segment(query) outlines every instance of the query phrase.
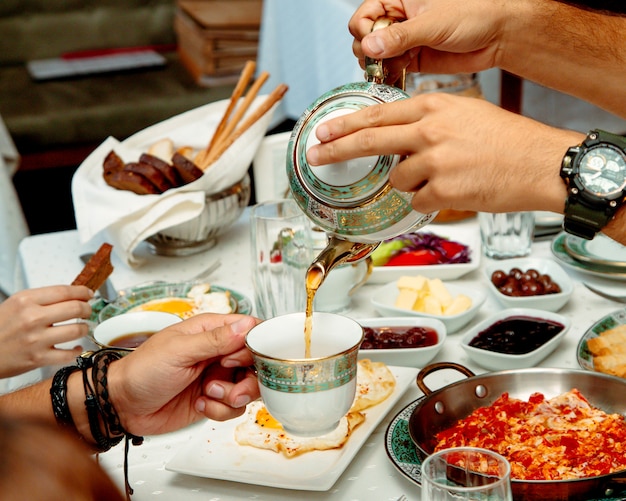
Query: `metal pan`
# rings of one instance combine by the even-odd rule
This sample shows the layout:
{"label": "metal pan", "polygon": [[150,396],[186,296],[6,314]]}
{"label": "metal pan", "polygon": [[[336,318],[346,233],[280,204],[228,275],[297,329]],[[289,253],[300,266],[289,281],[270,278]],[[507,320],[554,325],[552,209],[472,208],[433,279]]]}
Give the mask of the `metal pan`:
{"label": "metal pan", "polygon": [[[626,414],[626,380],[595,372],[576,370],[540,368],[505,371],[476,375],[469,369],[461,365],[452,363],[436,363],[423,368],[417,376],[417,384],[426,396],[414,410],[409,420],[409,433],[422,459],[434,451],[436,434],[450,427],[473,412],[477,408],[490,405],[506,391],[513,398],[527,400],[532,393],[539,392],[550,398],[577,388],[594,405],[608,413]],[[572,480],[558,480],[534,481],[512,480],[513,497],[515,501],[535,501],[539,500],[562,501],[583,500],[593,496],[599,497],[610,495],[619,483],[626,482],[626,470],[611,474]],[[442,369],[454,369],[468,377],[433,392],[424,381],[427,376]]]}

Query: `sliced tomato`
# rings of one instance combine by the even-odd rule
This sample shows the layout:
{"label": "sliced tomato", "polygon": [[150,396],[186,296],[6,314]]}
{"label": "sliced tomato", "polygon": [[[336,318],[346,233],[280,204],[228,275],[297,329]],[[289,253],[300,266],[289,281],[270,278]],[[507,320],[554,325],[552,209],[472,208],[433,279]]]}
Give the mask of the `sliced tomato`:
{"label": "sliced tomato", "polygon": [[440,253],[436,251],[428,249],[423,249],[411,251],[403,252],[391,257],[385,266],[407,266],[428,265],[437,264],[442,262],[442,257]]}
{"label": "sliced tomato", "polygon": [[447,240],[443,240],[439,243],[443,249],[445,253],[447,258],[452,259],[458,254],[462,252],[466,249],[465,245],[452,241]]}

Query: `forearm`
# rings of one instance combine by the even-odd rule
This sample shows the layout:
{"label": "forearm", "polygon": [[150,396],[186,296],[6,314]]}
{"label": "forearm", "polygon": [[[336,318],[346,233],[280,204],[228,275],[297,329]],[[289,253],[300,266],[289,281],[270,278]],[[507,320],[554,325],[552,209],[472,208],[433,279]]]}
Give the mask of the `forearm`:
{"label": "forearm", "polygon": [[579,8],[553,0],[515,0],[511,5],[507,26],[503,35],[497,65],[505,70],[541,84],[581,98],[619,116],[626,117],[626,100],[624,96],[624,83],[626,76],[626,17],[605,15],[595,11]]}
{"label": "forearm", "polygon": [[[28,387],[0,396],[0,412],[17,418],[34,419],[52,423],[60,426],[64,426],[57,422],[53,408],[50,389],[52,385],[52,380],[48,379]],[[90,424],[85,402],[86,398],[82,375],[82,371],[77,371],[68,376],[65,395],[68,409],[75,429],[68,427],[90,446],[96,449],[97,445],[90,428]],[[101,432],[106,435],[106,430],[99,414],[97,420]],[[90,378],[92,369],[87,369]]]}

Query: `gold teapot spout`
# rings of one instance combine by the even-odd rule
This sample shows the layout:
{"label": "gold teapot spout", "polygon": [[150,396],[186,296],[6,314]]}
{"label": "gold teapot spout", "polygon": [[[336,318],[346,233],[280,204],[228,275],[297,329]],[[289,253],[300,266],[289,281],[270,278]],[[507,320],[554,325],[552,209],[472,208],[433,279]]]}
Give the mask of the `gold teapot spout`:
{"label": "gold teapot spout", "polygon": [[343,239],[335,235],[331,235],[326,246],[315,259],[309,268],[307,273],[308,281],[307,285],[310,289],[317,290],[321,285],[328,274],[334,267],[347,263],[353,263],[366,258],[380,245],[380,242],[370,243],[355,242]]}

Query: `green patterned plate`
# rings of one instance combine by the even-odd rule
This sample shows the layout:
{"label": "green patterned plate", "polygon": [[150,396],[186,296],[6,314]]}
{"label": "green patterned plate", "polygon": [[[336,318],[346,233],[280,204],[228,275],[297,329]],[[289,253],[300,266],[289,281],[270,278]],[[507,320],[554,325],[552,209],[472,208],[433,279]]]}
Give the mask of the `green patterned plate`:
{"label": "green patterned plate", "polygon": [[[421,485],[421,461],[416,451],[416,447],[411,439],[409,432],[409,420],[414,410],[421,402],[426,397],[422,397],[409,404],[394,417],[387,428],[385,436],[385,444],[387,455],[394,466],[408,479],[418,485]],[[624,501],[626,494],[626,490],[619,493],[613,493],[613,495],[608,497],[594,498],[586,501]]]}
{"label": "green patterned plate", "polygon": [[620,309],[609,314],[599,320],[589,328],[581,338],[577,347],[577,360],[580,366],[584,369],[592,371],[595,371],[593,356],[590,352],[587,345],[587,340],[597,337],[605,331],[622,325],[626,324],[626,309]]}
{"label": "green patterned plate", "polygon": [[[200,282],[179,282],[175,283],[161,282],[153,282],[132,287],[118,292],[119,296],[116,300],[102,307],[97,315],[98,321],[102,321],[117,315],[125,313],[135,307],[156,299],[173,298],[179,297],[184,299],[191,288]],[[250,300],[239,292],[216,285],[211,284],[211,291],[216,292],[229,292],[231,299],[231,307],[232,311],[242,314],[250,314],[252,310],[252,304]]]}
{"label": "green patterned plate", "polygon": [[564,247],[566,252],[575,259],[584,263],[595,265],[605,266],[617,272],[626,271],[626,247],[620,244],[612,239],[599,233],[593,240],[588,240],[572,235],[568,235],[564,243]]}
{"label": "green patterned plate", "polygon": [[615,268],[592,263],[585,263],[573,258],[565,249],[565,241],[568,236],[566,232],[561,232],[552,242],[551,250],[560,263],[573,270],[594,276],[609,279],[622,281],[626,280],[626,270],[622,270],[621,272],[617,272]]}

